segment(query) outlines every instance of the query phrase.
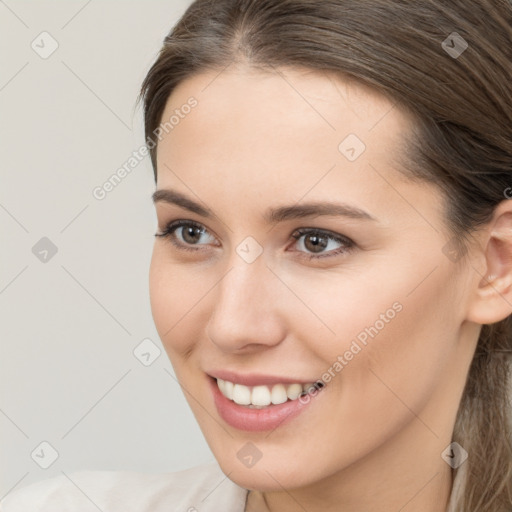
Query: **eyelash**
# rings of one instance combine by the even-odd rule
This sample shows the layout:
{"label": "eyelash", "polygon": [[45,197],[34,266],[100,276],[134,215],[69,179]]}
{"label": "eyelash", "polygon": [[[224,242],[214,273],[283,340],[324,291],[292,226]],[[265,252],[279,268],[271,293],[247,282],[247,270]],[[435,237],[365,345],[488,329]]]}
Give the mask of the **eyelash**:
{"label": "eyelash", "polygon": [[[311,253],[305,253],[302,251],[298,251],[304,259],[313,260],[328,257],[334,257],[349,252],[354,249],[355,243],[347,237],[317,228],[299,228],[290,236],[297,241],[304,236],[313,234],[323,236],[329,240],[333,240],[344,245],[338,249],[330,251],[326,253],[317,254]],[[196,252],[203,250],[184,245],[176,240],[174,233],[178,228],[186,226],[195,227],[207,233],[209,232],[202,225],[192,221],[179,220],[169,223],[162,233],[156,233],[154,237],[160,237],[168,240],[176,247],[181,250]]]}

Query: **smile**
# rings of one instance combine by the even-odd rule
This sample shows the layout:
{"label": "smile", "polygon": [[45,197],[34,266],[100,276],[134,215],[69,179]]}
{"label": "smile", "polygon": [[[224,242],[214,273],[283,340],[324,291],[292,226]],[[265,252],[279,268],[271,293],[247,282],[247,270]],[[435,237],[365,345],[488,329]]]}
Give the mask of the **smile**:
{"label": "smile", "polygon": [[251,408],[263,408],[272,404],[277,405],[287,402],[289,400],[296,400],[301,396],[309,393],[319,388],[318,384],[311,383],[303,384],[298,383],[286,384],[275,384],[271,386],[264,385],[252,386],[247,386],[240,384],[236,384],[227,380],[217,379],[217,386],[223,395],[237,404],[247,406]]}
{"label": "smile", "polygon": [[[245,380],[248,385],[209,376],[209,381],[214,403],[220,417],[230,426],[242,431],[272,431],[278,428],[282,428],[291,421],[312,407],[317,407],[311,404],[322,400],[324,384],[319,381],[315,383],[301,383],[297,382],[279,383],[278,379],[241,376],[237,376],[237,380]],[[261,383],[267,379],[266,385]]]}

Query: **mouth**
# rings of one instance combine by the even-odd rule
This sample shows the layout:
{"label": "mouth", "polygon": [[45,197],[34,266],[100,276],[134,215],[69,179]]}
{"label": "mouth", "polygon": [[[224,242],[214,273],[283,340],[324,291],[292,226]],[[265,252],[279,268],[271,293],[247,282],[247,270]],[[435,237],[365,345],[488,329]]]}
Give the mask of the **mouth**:
{"label": "mouth", "polygon": [[270,377],[246,376],[237,375],[227,372],[221,372],[224,378],[209,376],[209,381],[214,403],[221,419],[238,430],[249,431],[272,431],[285,425],[304,411],[309,409],[322,400],[319,396],[324,394],[322,390],[325,386],[322,381],[308,382],[294,382],[289,380]]}
{"label": "mouth", "polygon": [[312,393],[322,388],[324,384],[319,381],[304,384],[298,383],[290,383],[292,384],[279,383],[272,385],[264,385],[248,386],[217,378],[216,380],[217,386],[223,396],[237,404],[250,408],[261,409],[273,405],[279,405],[289,401],[293,401]]}

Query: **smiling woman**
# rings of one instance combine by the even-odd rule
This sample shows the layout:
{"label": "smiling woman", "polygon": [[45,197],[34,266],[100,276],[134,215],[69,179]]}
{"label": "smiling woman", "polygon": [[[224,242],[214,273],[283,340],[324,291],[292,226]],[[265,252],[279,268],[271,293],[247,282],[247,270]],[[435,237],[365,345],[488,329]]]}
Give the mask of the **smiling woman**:
{"label": "smiling woman", "polygon": [[[109,510],[167,511],[189,510],[247,512],[329,511],[512,512],[512,452],[509,372],[512,341],[512,204],[506,194],[512,184],[512,6],[508,0],[401,1],[397,0],[196,0],[168,36],[142,87],[147,142],[155,172],[156,190],[153,196],[158,221],[150,273],[151,305],[155,324],[186,398],[218,463],[160,477],[83,474],[98,488],[97,500]],[[62,481],[54,478],[52,486],[34,488],[26,503],[36,497],[49,510],[71,501]],[[197,103],[171,131],[158,128],[192,97]],[[6,512],[18,511],[14,497]]]}
{"label": "smiling woman", "polygon": [[143,86],[147,137],[186,97],[197,97],[198,108],[152,150],[158,229],[151,268],[151,300],[155,323],[196,418],[224,474],[239,487],[249,490],[244,508],[233,503],[231,510],[262,511],[321,510],[512,511],[512,463],[508,372],[511,345],[512,277],[512,206],[504,194],[512,179],[512,8],[509,2],[394,2],[198,0],[168,37]]}

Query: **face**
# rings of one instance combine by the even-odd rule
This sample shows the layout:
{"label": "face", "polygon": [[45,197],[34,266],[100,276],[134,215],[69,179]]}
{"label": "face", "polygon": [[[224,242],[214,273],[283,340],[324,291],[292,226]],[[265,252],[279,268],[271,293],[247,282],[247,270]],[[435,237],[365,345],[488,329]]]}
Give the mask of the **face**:
{"label": "face", "polygon": [[[213,453],[229,478],[248,488],[266,490],[303,486],[323,480],[361,461],[379,457],[401,437],[418,446],[432,446],[432,432],[440,432],[454,417],[458,398],[457,379],[464,379],[468,359],[461,358],[460,338],[466,298],[464,277],[442,250],[448,240],[439,190],[428,184],[408,181],[399,170],[400,139],[412,130],[413,120],[378,93],[335,77],[291,69],[266,73],[240,68],[205,73],[183,82],[169,98],[162,120],[169,120],[178,108],[179,119],[159,143],[156,204],[158,228],[150,271],[151,304],[156,327],[192,410]],[[297,399],[298,391],[318,380],[324,385]]]}

